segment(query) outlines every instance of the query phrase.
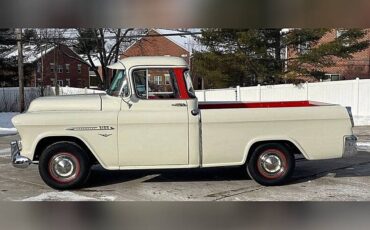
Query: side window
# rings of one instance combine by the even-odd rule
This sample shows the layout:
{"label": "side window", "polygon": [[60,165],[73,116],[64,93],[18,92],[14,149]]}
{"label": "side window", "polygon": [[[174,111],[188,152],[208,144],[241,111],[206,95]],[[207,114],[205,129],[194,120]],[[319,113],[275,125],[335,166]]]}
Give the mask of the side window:
{"label": "side window", "polygon": [[137,96],[142,99],[174,99],[179,98],[179,92],[176,80],[176,76],[172,69],[158,68],[150,68],[148,69],[137,69],[132,72],[132,76],[134,84],[135,91]]}
{"label": "side window", "polygon": [[143,69],[145,70],[135,70],[132,72],[132,76],[135,86],[134,86],[136,94],[140,98],[146,99],[147,97],[147,83],[148,85],[147,78],[147,70]]}

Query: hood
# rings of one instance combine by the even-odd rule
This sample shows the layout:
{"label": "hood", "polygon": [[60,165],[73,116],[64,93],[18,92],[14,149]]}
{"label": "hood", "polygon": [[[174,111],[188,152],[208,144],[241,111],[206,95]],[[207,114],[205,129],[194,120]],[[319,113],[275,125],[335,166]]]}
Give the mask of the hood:
{"label": "hood", "polygon": [[61,96],[45,97],[41,97],[32,101],[30,105],[28,110],[29,112],[42,111],[97,111],[101,110],[102,105],[101,98],[99,94],[94,94],[92,95],[75,95]]}

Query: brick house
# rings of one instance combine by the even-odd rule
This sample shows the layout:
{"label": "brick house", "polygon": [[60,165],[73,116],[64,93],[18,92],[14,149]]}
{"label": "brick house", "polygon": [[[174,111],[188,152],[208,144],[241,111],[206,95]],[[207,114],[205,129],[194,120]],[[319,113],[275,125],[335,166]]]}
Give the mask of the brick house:
{"label": "brick house", "polygon": [[[352,54],[353,58],[349,59],[342,59],[334,57],[333,58],[335,65],[331,67],[326,67],[321,69],[325,74],[328,80],[346,80],[358,78],[363,79],[370,79],[370,47],[358,53]],[[339,29],[333,29],[322,37],[319,41],[319,43],[326,43],[332,41],[342,34],[343,30]],[[370,29],[363,29],[367,32],[364,39],[370,40]],[[297,51],[289,50],[288,53],[289,56],[294,56]],[[300,47],[298,47],[298,52],[300,52]]]}
{"label": "brick house", "polygon": [[[76,53],[71,49],[65,45],[51,46],[43,45],[39,49],[34,45],[26,45],[23,50],[24,58],[24,64],[25,68],[29,69],[28,73],[25,77],[25,86],[31,87],[40,86],[54,86],[56,80],[59,86],[66,86],[82,88],[89,87],[89,65]],[[17,51],[16,49],[7,55],[7,58],[17,56]],[[17,72],[12,74],[17,75]]]}
{"label": "brick house", "polygon": [[[370,47],[358,53],[354,53],[352,59],[347,60],[336,58],[334,60],[336,64],[334,67],[324,68],[324,70],[329,78],[333,80],[340,79],[344,79],[343,80],[359,78],[362,79],[370,79]],[[331,32],[326,34],[322,39],[322,42],[326,42],[331,41],[341,34],[341,30],[332,30]],[[370,29],[365,29],[366,33],[365,38],[366,40],[370,40]]]}
{"label": "brick house", "polygon": [[[103,87],[102,82],[103,84],[103,68],[97,54],[95,54],[91,55],[91,59],[93,63],[99,74],[99,76],[97,76],[97,75],[90,64],[90,62],[87,56],[83,54],[79,56],[85,61],[85,62],[89,64],[89,79],[90,84],[89,88],[101,89]],[[110,80],[112,80],[114,71],[111,69],[107,69],[107,72]],[[100,79],[99,77],[100,75]]]}
{"label": "brick house", "polygon": [[[157,29],[151,29],[147,34],[148,36],[140,39],[127,48],[120,56],[121,59],[126,57],[139,56],[168,56],[181,57],[188,63],[191,69],[191,60],[193,51],[197,50],[201,50],[201,45],[190,35],[166,36],[164,35],[168,34],[172,34],[183,33],[175,30]],[[165,88],[168,81],[168,76],[158,76],[154,74],[150,74],[149,81],[155,83],[161,88]],[[196,89],[200,82],[196,76],[193,76],[193,82]]]}

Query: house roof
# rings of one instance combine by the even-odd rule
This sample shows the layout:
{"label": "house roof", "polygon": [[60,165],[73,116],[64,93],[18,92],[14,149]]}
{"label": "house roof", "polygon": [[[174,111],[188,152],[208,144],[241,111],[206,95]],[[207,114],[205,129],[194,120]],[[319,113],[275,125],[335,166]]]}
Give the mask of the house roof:
{"label": "house roof", "polygon": [[[48,53],[55,48],[55,45],[42,45],[39,47],[36,45],[24,45],[23,48],[23,56],[24,54],[23,62],[26,63],[32,63],[39,59],[43,55],[47,54]],[[5,59],[13,58],[18,56],[18,50],[16,46],[14,46],[13,49],[4,56]]]}
{"label": "house roof", "polygon": [[[151,31],[153,31],[161,35],[172,34],[180,34],[177,36],[172,35],[170,36],[163,36],[178,46],[191,53],[194,51],[203,51],[207,48],[199,42],[196,38],[191,35],[183,35],[183,32],[177,30],[161,29],[152,29],[147,32],[147,34]],[[124,53],[131,48],[138,42],[144,37],[142,37],[136,41],[125,49],[123,52]]]}
{"label": "house roof", "polygon": [[161,29],[153,29],[153,30],[162,35],[171,34],[180,34],[177,36],[164,36],[168,39],[179,46],[191,53],[195,50],[196,51],[201,51],[205,49],[205,47],[198,42],[196,38],[194,36],[190,35],[182,35],[183,32],[175,30]]}
{"label": "house roof", "polygon": [[[23,57],[23,62],[28,64],[33,63],[39,59],[40,59],[42,55],[45,55],[51,51],[56,47],[56,45],[52,45],[44,44],[40,46],[34,45],[24,45],[23,48],[23,53],[24,59]],[[5,54],[3,58],[7,59],[17,57],[18,55],[18,50],[16,46],[14,46],[12,50]],[[67,47],[69,49],[78,57],[81,58],[81,63],[82,62],[86,62],[86,64],[88,64],[84,59],[79,56],[74,50]]]}

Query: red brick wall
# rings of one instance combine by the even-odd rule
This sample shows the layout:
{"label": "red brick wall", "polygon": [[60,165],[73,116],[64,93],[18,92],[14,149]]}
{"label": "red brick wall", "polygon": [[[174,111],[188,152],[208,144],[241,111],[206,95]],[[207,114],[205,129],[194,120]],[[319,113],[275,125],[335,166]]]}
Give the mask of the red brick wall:
{"label": "red brick wall", "polygon": [[[339,74],[346,79],[352,79],[357,77],[362,78],[370,78],[370,67],[369,69],[370,61],[369,57],[370,55],[370,47],[360,52],[352,54],[353,58],[348,60],[344,59],[334,58],[336,65],[332,67],[324,68],[323,69],[326,73],[333,74]],[[332,30],[331,33],[327,33],[321,40],[320,42],[330,42],[336,38],[336,30]],[[370,40],[370,30],[366,29],[367,33],[365,39]]]}
{"label": "red brick wall", "polygon": [[[360,52],[352,54],[353,58],[349,59],[342,59],[334,57],[333,58],[335,65],[331,67],[326,67],[319,70],[329,74],[338,74],[344,79],[352,79],[357,77],[362,78],[370,78],[370,47]],[[326,43],[332,41],[336,38],[336,29],[333,30],[322,37],[319,43]],[[296,55],[296,51],[292,49],[289,49],[288,54],[289,57],[292,57]],[[369,40],[370,38],[370,29],[366,29],[367,34],[364,39]]]}
{"label": "red brick wall", "polygon": [[[156,36],[152,37],[145,37],[136,42],[136,43],[127,49],[124,53],[120,55],[120,59],[121,58],[136,56],[163,56],[168,55],[177,57],[181,57],[188,62],[189,56],[189,52],[173,42],[167,38],[162,36]],[[152,35],[158,35],[157,31],[152,30],[147,34]],[[186,57],[182,56],[186,54]]]}
{"label": "red brick wall", "polygon": [[[55,77],[55,73],[51,71],[50,67],[50,63],[54,63],[54,55],[57,55],[58,65],[62,65],[63,69],[62,73],[57,72],[57,80],[63,80],[63,84],[65,87],[67,79],[69,79],[71,87],[78,87],[80,88],[89,87],[89,66],[84,62],[80,60],[79,56],[66,46],[60,44],[60,48],[56,48],[47,53],[43,58],[43,72],[44,70],[43,79],[43,85],[45,86],[49,85],[54,86],[52,79],[56,78]],[[35,64],[35,70],[37,77],[37,83],[41,85],[41,72],[37,72],[37,62],[42,63],[40,58]],[[35,81],[34,76],[30,84],[33,86],[35,85]],[[66,72],[66,64],[69,64],[69,73]],[[81,73],[78,72],[78,64],[81,64]],[[59,71],[57,65],[54,65],[55,71]]]}

